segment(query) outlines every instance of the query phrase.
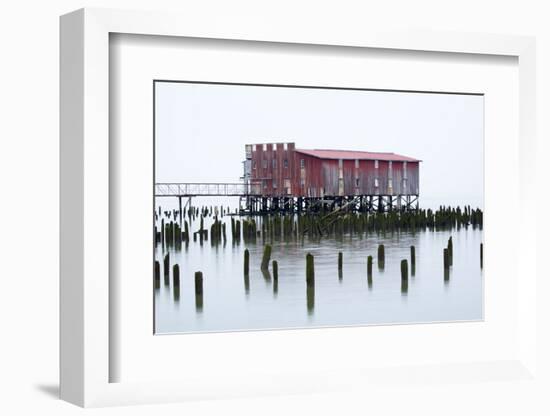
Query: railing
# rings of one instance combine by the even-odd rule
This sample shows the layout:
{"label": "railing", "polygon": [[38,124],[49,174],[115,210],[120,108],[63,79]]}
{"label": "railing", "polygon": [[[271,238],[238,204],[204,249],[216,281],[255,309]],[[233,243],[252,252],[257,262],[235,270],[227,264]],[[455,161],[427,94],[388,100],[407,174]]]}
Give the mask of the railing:
{"label": "railing", "polygon": [[242,183],[157,183],[155,186],[155,196],[159,197],[172,196],[236,196],[259,195],[261,190],[261,185],[258,183],[252,183],[248,184]]}

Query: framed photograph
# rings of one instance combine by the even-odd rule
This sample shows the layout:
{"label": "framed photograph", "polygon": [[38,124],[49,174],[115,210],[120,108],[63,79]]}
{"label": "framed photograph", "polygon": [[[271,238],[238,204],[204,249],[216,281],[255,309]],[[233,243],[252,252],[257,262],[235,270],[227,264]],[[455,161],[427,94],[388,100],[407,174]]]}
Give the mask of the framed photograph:
{"label": "framed photograph", "polygon": [[[483,94],[415,92],[339,88],[154,80],[154,147],[155,157],[154,268],[155,334],[447,321],[482,320],[483,297]],[[281,135],[301,141],[276,141]]]}
{"label": "framed photograph", "polygon": [[[61,398],[82,406],[147,403],[269,394],[332,391],[367,385],[370,390],[396,377],[409,383],[432,380],[434,370],[446,381],[522,381],[534,378],[536,342],[536,254],[523,242],[535,240],[535,216],[525,215],[533,201],[534,132],[534,39],[514,36],[366,32],[353,36],[288,30],[267,26],[260,30],[253,26],[234,33],[231,24],[207,27],[186,16],[84,9],[61,18]],[[517,212],[519,227],[505,228],[511,212]]]}

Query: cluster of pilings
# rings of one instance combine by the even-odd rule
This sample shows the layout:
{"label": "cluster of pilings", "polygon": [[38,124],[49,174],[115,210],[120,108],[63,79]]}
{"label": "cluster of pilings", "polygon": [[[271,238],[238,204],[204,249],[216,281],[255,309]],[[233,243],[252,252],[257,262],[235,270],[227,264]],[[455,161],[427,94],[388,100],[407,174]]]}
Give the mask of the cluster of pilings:
{"label": "cluster of pilings", "polygon": [[[370,233],[382,233],[398,231],[434,231],[466,228],[483,229],[483,212],[479,209],[471,209],[469,206],[462,208],[442,207],[437,210],[417,210],[382,212],[361,212],[333,211],[325,215],[313,214],[280,214],[261,217],[261,226],[258,227],[257,218],[247,217],[241,219],[231,216],[231,237],[233,244],[239,244],[243,240],[245,244],[256,244],[259,238],[265,246],[260,269],[267,281],[273,279],[273,290],[276,295],[278,290],[279,265],[277,260],[271,260],[271,241],[295,240],[306,235],[310,237],[340,236],[347,234],[360,236]],[[231,213],[229,208],[213,206],[209,207],[190,207],[179,210],[164,211],[165,218],[172,219],[168,222],[161,218],[159,231],[156,224],[154,229],[155,243],[162,244],[163,252],[165,248],[181,249],[182,243],[189,244],[191,233],[194,241],[208,241],[209,235],[212,246],[227,242],[226,223],[220,218]],[[312,254],[306,253],[306,289],[308,311],[312,312],[315,302],[315,282],[314,259]],[[410,259],[401,260],[402,293],[407,293],[409,272],[414,277],[416,270],[416,247],[410,246]],[[453,242],[451,236],[443,252],[444,279],[448,282],[453,262]],[[244,257],[245,290],[248,295],[250,288],[250,252],[245,248]],[[195,279],[197,303],[197,310],[202,310],[202,273],[198,272]],[[370,255],[366,257],[366,271],[368,287],[372,289],[374,256]],[[179,299],[180,266],[175,264],[172,271],[174,284],[174,298]],[[382,271],[385,266],[385,247],[381,243],[377,249],[376,257],[378,269]],[[169,284],[170,266],[170,254],[165,254],[162,267],[165,285]],[[339,280],[343,280],[344,253],[339,251],[336,260]],[[154,264],[155,287],[160,288],[161,264],[158,260]],[[483,244],[480,244],[480,267],[483,268]],[[212,218],[209,231],[204,226],[207,217]],[[157,214],[155,210],[155,219],[163,215],[160,206]],[[193,224],[198,220],[193,233]],[[268,273],[271,265],[272,274]]]}
{"label": "cluster of pilings", "polygon": [[[201,271],[194,272],[194,278],[195,286],[194,284],[195,303],[197,312],[202,312],[203,308],[203,275]],[[180,277],[180,267],[177,263],[172,266],[172,288],[174,301],[179,302],[180,300],[180,288],[181,284]],[[170,286],[170,258],[169,254],[166,254],[163,261],[164,286]],[[154,261],[154,284],[155,290],[159,289],[161,285],[161,267],[159,261]]]}
{"label": "cluster of pilings", "polygon": [[382,233],[398,231],[435,231],[473,227],[475,229],[483,229],[483,212],[479,209],[474,210],[465,206],[464,211],[459,208],[441,207],[436,211],[421,209],[401,212],[397,211],[381,213],[363,213],[334,211],[326,215],[307,214],[299,217],[297,226],[306,233],[315,236],[325,236],[349,234],[362,234],[371,232]]}
{"label": "cluster of pilings", "polygon": [[[306,302],[308,314],[312,314],[315,306],[315,260],[313,254],[307,253],[305,259],[305,276]],[[416,253],[415,246],[410,246],[410,259],[403,259],[400,264],[401,272],[401,293],[406,295],[408,291],[409,273],[409,260],[411,265],[410,274],[414,277],[416,266]],[[247,296],[250,291],[250,253],[248,249],[244,249],[243,265],[244,285]],[[271,245],[265,244],[260,265],[260,269],[264,275],[269,274],[269,267],[272,253],[272,249]],[[366,271],[367,283],[369,290],[373,287],[373,255],[366,256]],[[379,271],[383,271],[385,267],[385,245],[379,244],[377,250],[377,262]],[[278,290],[278,261],[271,261],[273,281],[273,291],[276,296]],[[338,280],[341,281],[343,277],[344,256],[343,252],[338,252],[337,261]]]}
{"label": "cluster of pilings", "polygon": [[220,220],[216,216],[211,226],[210,231],[210,237],[211,245],[214,246],[218,245],[221,243],[226,244],[227,240],[226,229],[226,224]]}
{"label": "cluster of pilings", "polygon": [[[371,233],[382,234],[395,232],[440,231],[472,227],[476,229],[483,229],[483,213],[480,209],[441,207],[436,211],[419,209],[414,211],[373,213],[334,211],[326,215],[312,214],[279,214],[260,217],[245,217],[241,219],[231,215],[231,242],[238,245],[242,240],[246,243],[256,243],[259,237],[263,244],[267,241],[279,241],[297,239],[306,236],[317,239],[323,237],[340,237],[344,235],[356,235],[360,238]],[[155,225],[155,242],[164,246],[181,248],[182,242],[188,244],[192,233],[193,240],[202,243],[210,238],[213,246],[228,241],[225,222],[221,217],[223,212],[227,213],[230,209],[222,207],[190,207],[182,210],[187,215],[187,219],[171,220],[165,223],[165,217],[160,220],[160,229]],[[207,217],[212,217],[210,231],[205,228],[204,223]]]}
{"label": "cluster of pilings", "polygon": [[241,221],[232,217],[231,220],[231,228],[232,240],[235,244],[236,243],[240,242],[241,238]]}
{"label": "cluster of pilings", "polygon": [[257,225],[255,219],[251,218],[249,219],[245,218],[242,222],[242,228],[243,240],[246,242],[254,242],[256,241],[257,233]]}
{"label": "cluster of pilings", "polygon": [[177,249],[181,249],[182,242],[189,243],[189,226],[186,220],[184,223],[184,229],[182,230],[181,226],[177,222],[171,221],[165,224],[164,219],[162,219],[161,224],[161,231],[158,231],[157,226],[154,227],[155,241],[156,244],[162,243],[163,246],[169,247],[174,247]]}

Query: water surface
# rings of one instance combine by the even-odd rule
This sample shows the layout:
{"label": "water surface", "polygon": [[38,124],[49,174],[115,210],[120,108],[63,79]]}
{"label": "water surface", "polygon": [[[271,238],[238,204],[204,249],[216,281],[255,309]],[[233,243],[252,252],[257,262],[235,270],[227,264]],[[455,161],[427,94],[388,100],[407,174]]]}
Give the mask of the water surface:
{"label": "water surface", "polygon": [[[483,275],[479,259],[479,248],[484,231],[471,228],[449,231],[434,231],[356,234],[318,239],[305,238],[291,241],[264,240],[272,245],[272,259],[278,262],[278,284],[274,284],[273,275],[259,270],[264,246],[261,237],[254,243],[234,244],[231,240],[230,223],[227,227],[228,242],[214,247],[208,240],[201,244],[192,241],[178,250],[157,245],[154,258],[161,262],[161,279],[159,287],[155,289],[155,333],[176,333],[335,326],[478,320],[483,319]],[[168,281],[163,279],[162,260],[165,253],[170,253],[170,267],[177,262],[180,268],[180,289],[175,291],[171,270]],[[315,259],[315,291],[307,291],[305,273],[305,260],[307,252],[313,254]],[[202,308],[197,308],[194,287],[194,275],[195,271],[202,271],[204,275]],[[453,266],[446,276],[443,265],[443,251],[451,235],[453,239]],[[409,259],[409,276],[407,288],[402,286],[400,264],[402,259]],[[385,244],[385,269],[379,269],[376,258],[378,244]],[[250,274],[246,280],[243,271],[243,257],[245,247],[250,250]],[[410,245],[416,246],[416,260],[415,275],[411,276]],[[374,260],[372,283],[367,280],[367,258],[371,254]],[[344,252],[343,273],[339,277],[337,261],[339,251]],[[197,229],[199,221],[195,220],[192,225],[193,232]],[[205,225],[209,224],[212,219],[206,218]],[[227,222],[231,219],[226,215],[223,220]]]}

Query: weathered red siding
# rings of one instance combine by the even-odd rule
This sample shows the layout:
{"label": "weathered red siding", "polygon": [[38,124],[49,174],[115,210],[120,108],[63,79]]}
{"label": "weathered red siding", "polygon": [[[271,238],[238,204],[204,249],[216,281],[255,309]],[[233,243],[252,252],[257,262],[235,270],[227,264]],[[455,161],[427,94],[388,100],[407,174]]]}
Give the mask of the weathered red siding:
{"label": "weathered red siding", "polygon": [[[363,195],[419,195],[419,161],[409,158],[387,153],[379,155],[389,160],[358,159],[344,158],[348,154],[358,157],[364,152],[330,151],[304,151],[312,154],[305,153],[295,149],[294,143],[252,144],[251,158],[250,181],[259,184],[263,196],[275,196],[313,197]],[[329,155],[332,153],[343,158],[319,157],[315,155]],[[376,157],[376,154],[369,154],[369,157]]]}

